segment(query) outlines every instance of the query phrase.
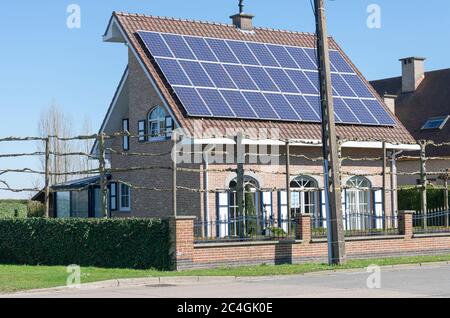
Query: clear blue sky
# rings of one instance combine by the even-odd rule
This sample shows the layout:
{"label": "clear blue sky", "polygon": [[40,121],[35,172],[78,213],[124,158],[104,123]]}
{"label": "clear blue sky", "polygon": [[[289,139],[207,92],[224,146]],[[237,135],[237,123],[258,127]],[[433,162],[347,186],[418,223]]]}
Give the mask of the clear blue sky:
{"label": "clear blue sky", "polygon": [[[37,123],[42,109],[46,107],[54,100],[63,108],[81,125],[84,117],[89,115],[95,130],[99,127],[126,64],[126,49],[122,45],[102,43],[101,37],[113,10],[229,23],[229,16],[237,11],[237,0],[42,0],[2,0],[0,4],[0,31],[2,42],[0,53],[0,136],[16,135],[21,136],[37,134]],[[369,80],[400,75],[399,58],[414,55],[428,57],[426,68],[430,70],[450,67],[449,57],[450,1],[444,0],[327,0],[327,11],[330,32]],[[259,26],[309,32],[314,31],[314,20],[309,0],[245,0],[246,12],[256,14],[255,24]],[[73,3],[81,6],[81,29],[70,29],[66,27],[67,6]],[[366,22],[369,15],[366,11],[368,6],[374,3],[381,7],[381,29],[368,29]],[[36,167],[37,159],[10,160],[0,159],[0,167]],[[0,144],[0,153],[34,150],[34,145]],[[21,186],[29,185],[27,176],[7,178],[13,185]],[[13,196],[0,191],[0,198]]]}

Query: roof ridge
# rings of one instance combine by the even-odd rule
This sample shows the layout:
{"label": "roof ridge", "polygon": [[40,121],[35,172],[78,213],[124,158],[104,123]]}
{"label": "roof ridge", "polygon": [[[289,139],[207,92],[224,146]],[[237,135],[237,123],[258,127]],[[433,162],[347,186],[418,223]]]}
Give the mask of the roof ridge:
{"label": "roof ridge", "polygon": [[[132,17],[150,18],[164,20],[172,21],[187,22],[214,25],[224,26],[234,28],[236,27],[234,25],[221,22],[218,22],[202,20],[191,19],[179,18],[164,16],[150,15],[135,13],[131,13],[116,11],[114,11],[114,14],[117,15]],[[273,28],[265,27],[255,27],[256,30],[268,31],[273,32],[282,32],[292,34],[315,36],[315,33],[311,32],[306,32],[289,30]]]}

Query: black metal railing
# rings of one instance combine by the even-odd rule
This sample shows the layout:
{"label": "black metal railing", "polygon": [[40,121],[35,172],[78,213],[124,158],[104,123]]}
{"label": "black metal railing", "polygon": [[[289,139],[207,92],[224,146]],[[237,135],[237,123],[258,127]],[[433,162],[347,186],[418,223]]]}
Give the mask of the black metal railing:
{"label": "black metal railing", "polygon": [[197,221],[194,224],[195,243],[215,242],[256,241],[276,240],[295,239],[295,233],[296,223],[294,219],[277,220],[272,218],[265,218],[254,216],[241,217],[222,220],[215,220],[207,222]]}
{"label": "black metal railing", "polygon": [[[398,235],[399,233],[397,216],[379,216],[369,213],[344,213],[343,219],[344,233],[345,237],[371,236]],[[328,231],[327,228],[327,222],[326,218],[320,217],[313,217],[311,221],[311,232],[312,238],[327,238]]]}
{"label": "black metal railing", "polygon": [[416,212],[413,217],[413,229],[414,233],[450,233],[450,211],[446,211],[444,209],[441,211],[430,211],[426,213],[420,212]]}

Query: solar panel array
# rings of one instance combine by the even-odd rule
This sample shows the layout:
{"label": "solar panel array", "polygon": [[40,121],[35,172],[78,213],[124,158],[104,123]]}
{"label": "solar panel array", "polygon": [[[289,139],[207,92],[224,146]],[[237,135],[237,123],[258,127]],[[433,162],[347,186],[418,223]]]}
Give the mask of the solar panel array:
{"label": "solar panel array", "polygon": [[[242,41],[208,38],[151,32],[139,32],[140,37],[176,94],[189,116],[227,118],[271,120],[276,121],[321,122],[321,115],[319,89],[319,77],[315,49]],[[335,106],[335,118],[337,123],[367,125],[379,125],[392,126],[396,123],[351,66],[338,51],[330,51],[333,91]]]}

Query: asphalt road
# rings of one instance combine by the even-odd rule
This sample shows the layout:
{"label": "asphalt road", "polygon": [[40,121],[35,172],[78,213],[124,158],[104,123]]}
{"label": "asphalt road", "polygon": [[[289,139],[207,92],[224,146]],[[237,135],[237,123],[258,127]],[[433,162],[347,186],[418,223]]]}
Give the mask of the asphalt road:
{"label": "asphalt road", "polygon": [[199,298],[242,298],[315,297],[325,298],[330,297],[356,297],[360,298],[369,297],[450,297],[450,265],[444,264],[433,264],[433,265],[381,268],[380,277],[381,288],[369,288],[367,283],[368,277],[372,287],[376,287],[377,280],[373,280],[375,274],[363,270],[313,273],[302,275],[265,278],[242,278],[238,279],[224,278],[209,278],[202,281],[187,280],[173,281],[167,280],[163,285],[151,284],[91,289],[84,288],[67,290],[31,292],[3,296],[10,297],[25,297],[78,298],[82,297],[121,298],[156,298],[160,297]]}

